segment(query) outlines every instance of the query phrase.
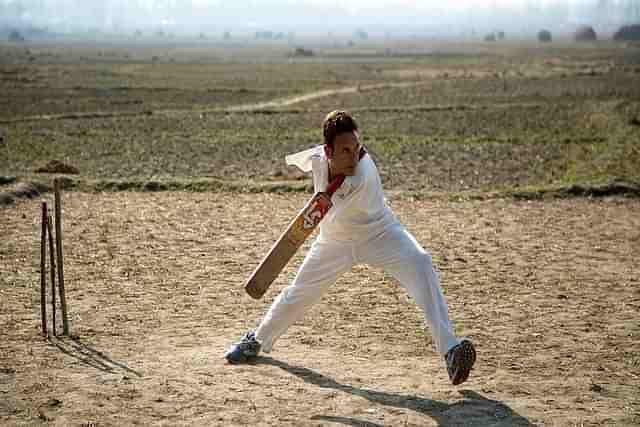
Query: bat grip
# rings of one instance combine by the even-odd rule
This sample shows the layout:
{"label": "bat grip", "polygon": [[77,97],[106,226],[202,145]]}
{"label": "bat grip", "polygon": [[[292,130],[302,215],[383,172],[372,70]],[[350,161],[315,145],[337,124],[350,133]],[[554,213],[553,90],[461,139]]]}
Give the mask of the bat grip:
{"label": "bat grip", "polygon": [[341,185],[346,177],[343,175],[339,175],[334,178],[334,179],[330,184],[325,192],[329,195],[327,196],[332,196],[335,192]]}

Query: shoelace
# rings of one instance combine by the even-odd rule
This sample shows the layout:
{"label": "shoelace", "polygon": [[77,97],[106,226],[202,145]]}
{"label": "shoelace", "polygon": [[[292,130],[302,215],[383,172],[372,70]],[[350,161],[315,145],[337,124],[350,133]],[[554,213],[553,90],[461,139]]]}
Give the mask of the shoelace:
{"label": "shoelace", "polygon": [[242,350],[249,349],[253,347],[257,344],[257,342],[253,336],[244,336],[237,344]]}

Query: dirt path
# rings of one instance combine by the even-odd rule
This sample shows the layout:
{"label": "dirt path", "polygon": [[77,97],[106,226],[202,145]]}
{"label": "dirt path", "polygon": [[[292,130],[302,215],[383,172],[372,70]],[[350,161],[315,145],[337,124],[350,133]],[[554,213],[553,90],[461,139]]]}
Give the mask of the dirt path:
{"label": "dirt path", "polygon": [[315,91],[301,95],[259,103],[241,105],[228,108],[225,110],[235,112],[248,112],[271,108],[280,108],[289,106],[331,96],[362,92],[379,90],[391,88],[404,88],[418,86],[423,82],[410,82],[373,84],[353,86],[341,88]]}
{"label": "dirt path", "polygon": [[64,194],[65,275],[73,330],[80,339],[45,340],[39,336],[38,280],[39,200],[23,201],[0,212],[0,425],[134,425],[415,426],[637,425],[640,421],[640,280],[637,256],[640,251],[640,201],[620,198],[520,202],[500,200],[457,203],[392,198],[393,210],[434,256],[458,333],[476,340],[480,359],[470,381],[459,388],[449,386],[441,358],[432,351],[429,335],[422,332],[422,316],[402,289],[383,272],[360,266],[340,279],[317,306],[282,338],[274,352],[250,366],[227,366],[221,358],[224,349],[259,318],[279,290],[290,280],[305,251],[301,251],[263,300],[255,302],[242,292],[241,283],[307,196],[297,195],[210,193],[119,193],[89,194],[72,192]]}
{"label": "dirt path", "polygon": [[61,114],[51,114],[28,116],[24,116],[19,118],[5,119],[0,119],[0,124],[7,124],[36,121],[67,120],[83,120],[98,118],[127,117],[130,116],[144,116],[154,114],[174,115],[178,113],[205,113],[214,111],[231,112],[252,112],[272,108],[280,108],[285,107],[335,95],[378,90],[390,88],[403,88],[416,86],[425,83],[417,82],[406,82],[404,83],[390,83],[363,85],[315,91],[301,95],[264,102],[239,105],[221,109],[181,110],[172,109],[160,110],[128,111],[106,112],[72,112]]}

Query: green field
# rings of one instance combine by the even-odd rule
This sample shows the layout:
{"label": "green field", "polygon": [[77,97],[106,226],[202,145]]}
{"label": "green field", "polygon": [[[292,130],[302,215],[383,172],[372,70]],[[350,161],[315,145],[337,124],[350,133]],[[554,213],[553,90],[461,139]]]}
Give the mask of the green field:
{"label": "green field", "polygon": [[37,168],[56,158],[81,170],[77,181],[94,183],[120,181],[139,183],[151,181],[180,183],[211,179],[227,183],[297,180],[302,177],[284,164],[283,155],[321,142],[319,126],[325,113],[336,108],[353,110],[359,120],[365,142],[379,164],[386,189],[416,192],[484,191],[551,187],[565,184],[639,180],[640,168],[640,48],[611,44],[541,46],[534,43],[468,44],[410,42],[356,47],[313,47],[313,58],[293,58],[291,48],[274,45],[240,47],[199,44],[179,46],[63,44],[58,46],[0,45],[0,124],[6,141],[0,152],[0,174],[27,177]]}

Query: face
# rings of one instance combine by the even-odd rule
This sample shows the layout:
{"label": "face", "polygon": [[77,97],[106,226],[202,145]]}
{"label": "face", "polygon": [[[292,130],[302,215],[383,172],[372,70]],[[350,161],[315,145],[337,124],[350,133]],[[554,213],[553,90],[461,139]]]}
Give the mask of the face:
{"label": "face", "polygon": [[329,161],[330,170],[332,175],[340,175],[351,176],[355,175],[356,168],[359,161],[359,157],[361,146],[358,133],[354,131],[339,134],[335,137],[333,151],[329,146],[325,146],[325,152]]}

